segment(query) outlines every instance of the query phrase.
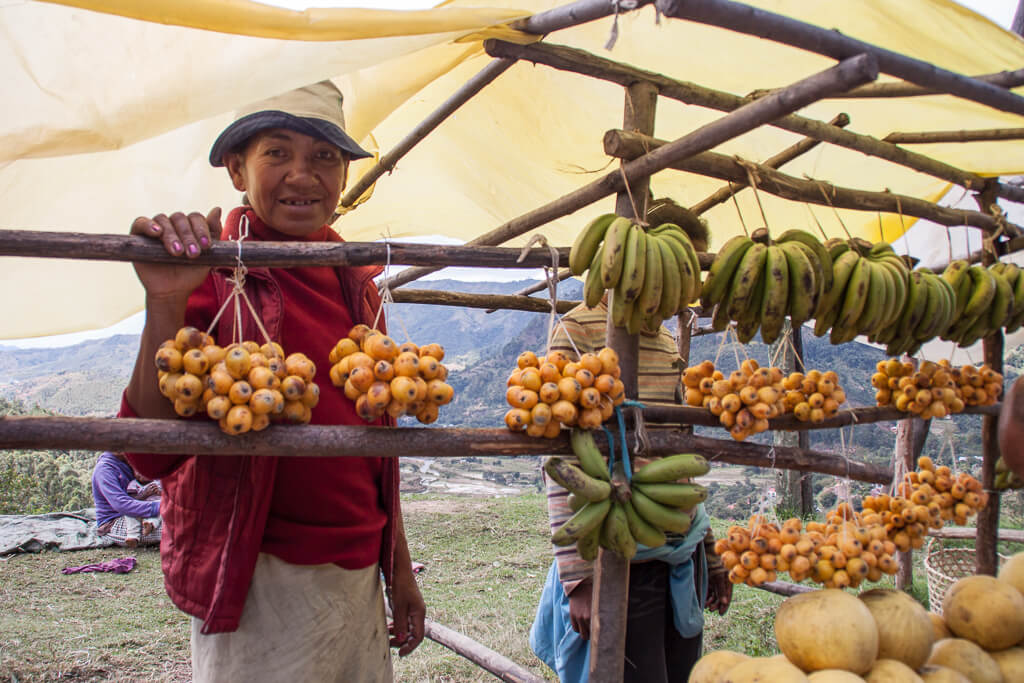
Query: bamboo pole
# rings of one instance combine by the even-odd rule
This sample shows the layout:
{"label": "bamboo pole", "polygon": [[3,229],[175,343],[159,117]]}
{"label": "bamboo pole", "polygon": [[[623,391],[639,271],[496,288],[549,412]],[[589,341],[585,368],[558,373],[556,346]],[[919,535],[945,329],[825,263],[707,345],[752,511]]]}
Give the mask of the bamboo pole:
{"label": "bamboo pole", "polygon": [[[708,151],[671,164],[673,169],[736,182],[748,177],[747,168],[753,172],[757,180],[759,190],[790,200],[856,210],[907,215],[926,219],[947,226],[971,225],[992,234],[1009,226],[1017,234],[1024,233],[1024,229],[984,212],[943,207],[914,197],[886,192],[876,192],[836,186],[819,180],[797,178],[757,163]],[[665,141],[625,131],[611,130],[604,135],[605,153],[613,157],[633,159],[665,145]]]}
{"label": "bamboo pole", "polygon": [[[594,567],[593,590],[591,612],[592,617],[589,670],[589,679],[595,683],[615,683],[623,680],[624,672],[629,589],[630,559],[601,546]],[[610,299],[607,320],[606,345],[618,353],[622,381],[627,399],[638,400],[639,337],[612,323],[613,303]],[[624,129],[653,133],[658,92],[650,83],[638,82],[625,89],[623,121]],[[644,176],[626,184],[616,198],[616,214],[630,218],[642,219],[646,216],[649,176]],[[623,485],[629,485],[621,453],[613,468],[612,480]]]}
{"label": "bamboo pole", "polygon": [[[611,194],[623,191],[627,180],[632,185],[677,161],[709,149],[826,96],[830,92],[847,89],[857,83],[870,81],[876,76],[869,59],[853,58],[837,66],[797,82],[769,97],[748,104],[711,123],[701,127],[640,159],[624,164],[618,169],[570,193],[510,221],[470,241],[470,245],[498,244],[523,234],[534,228],[571,213]],[[438,269],[421,267],[407,269],[385,282],[392,290]]]}
{"label": "bamboo pole", "polygon": [[[858,87],[836,96],[837,99],[876,98],[900,98],[925,96],[941,94],[940,91],[903,82],[894,83],[878,83]],[[1015,88],[1024,84],[1024,69],[1006,70],[999,72],[974,76],[975,79],[1003,88]],[[751,92],[751,96],[762,96],[771,90]]]}
{"label": "bamboo pole", "polygon": [[[518,295],[496,295],[399,288],[391,292],[394,303],[408,303],[484,309],[489,313],[499,310],[517,310],[542,313],[549,313],[551,309],[551,300]],[[569,300],[557,300],[556,309],[559,314],[564,314],[582,302]]]}
{"label": "bamboo pole", "polygon": [[[929,529],[928,535],[944,539],[967,540],[973,540],[977,538],[977,527],[944,527],[939,529]],[[1024,543],[1024,530],[999,528],[998,533],[998,540],[1019,543]]]}
{"label": "bamboo pole", "polygon": [[1015,140],[1024,139],[1024,128],[998,128],[993,129],[958,130],[948,131],[916,132],[892,132],[881,140],[896,144],[959,143],[979,141]]}
{"label": "bamboo pole", "polygon": [[[484,44],[489,55],[519,59],[561,70],[589,76],[625,85],[640,80],[647,80],[657,85],[662,96],[690,104],[723,111],[732,111],[753,100],[668,77],[661,74],[618,63],[578,49],[558,45],[538,44],[523,46],[500,41],[488,40]],[[995,187],[997,195],[1016,201],[1024,201],[1024,188],[1004,184],[952,166],[926,156],[874,138],[844,130],[820,121],[793,114],[772,121],[770,125],[886,160],[958,185],[971,190],[980,191],[991,185]]]}
{"label": "bamboo pole", "polygon": [[[819,145],[821,141],[811,138],[804,139],[790,146],[762,162],[763,166],[776,169],[810,151]],[[742,182],[730,182],[701,201],[690,207],[690,210],[699,215],[724,202],[749,185],[749,181]],[[840,113],[830,121],[829,125],[844,127],[851,121],[846,113]]]}
{"label": "bamboo pole", "polygon": [[[515,63],[515,59],[495,59],[486,65],[482,70],[472,77],[425,119],[415,127],[356,182],[340,200],[340,207],[351,207],[376,180],[393,169],[399,160],[460,107]],[[335,213],[331,223],[340,215]]]}
{"label": "bamboo pole", "polygon": [[[288,242],[244,242],[241,251],[242,259],[247,267],[278,267],[392,265],[412,265],[435,264],[459,266],[523,269],[550,266],[553,261],[550,248],[531,248],[524,253],[520,248],[468,245],[436,245],[393,242],[334,242],[330,243]],[[181,258],[169,255],[162,244],[140,236],[113,234],[97,234],[0,229],[0,256],[8,256],[164,263],[179,263]],[[214,242],[209,250],[190,260],[189,264],[215,266],[235,266],[240,252],[236,242]],[[569,247],[558,248],[560,265],[568,265]]]}
{"label": "bamboo pole", "polygon": [[657,6],[665,16],[689,20],[759,37],[839,60],[858,54],[870,54],[878,60],[880,71],[920,86],[931,88],[1002,111],[1024,115],[1024,98],[1000,87],[940,68],[932,64],[849,37],[833,29],[826,29],[785,16],[728,0],[657,0]]}
{"label": "bamboo pole", "polygon": [[[21,450],[57,449],[203,455],[209,456],[236,455],[296,457],[365,457],[368,452],[380,457],[401,457],[423,455],[440,458],[495,457],[572,453],[567,432],[555,439],[538,440],[503,428],[483,429],[447,428],[384,428],[365,426],[273,425],[262,432],[233,436],[222,433],[214,422],[152,419],[9,416],[0,418],[0,449]],[[888,484],[892,475],[889,469],[849,460],[831,453],[772,447],[746,442],[693,436],[676,429],[649,429],[652,457],[682,452],[708,452],[710,459],[748,466],[787,468],[849,477],[854,480]],[[607,445],[598,440],[598,446],[607,456]]]}

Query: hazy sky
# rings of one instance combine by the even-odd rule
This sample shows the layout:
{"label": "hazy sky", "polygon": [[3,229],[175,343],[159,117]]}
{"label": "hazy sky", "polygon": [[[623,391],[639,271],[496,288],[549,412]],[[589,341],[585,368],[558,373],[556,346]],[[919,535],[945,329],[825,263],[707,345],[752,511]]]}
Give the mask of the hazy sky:
{"label": "hazy sky", "polygon": [[[25,348],[38,347],[55,347],[75,344],[88,339],[99,339],[122,333],[139,333],[143,322],[143,314],[139,313],[110,328],[70,334],[23,340],[0,340],[0,346],[7,345]],[[372,7],[378,9],[421,9],[431,7],[439,3],[432,0],[338,0],[262,0],[267,4],[298,9],[318,7]],[[1000,25],[1008,28],[1012,20],[1018,0],[958,0],[960,4],[972,9]],[[532,277],[531,271],[512,271],[490,270],[485,272],[475,269],[448,268],[441,271],[436,277],[463,279],[523,279]],[[516,0],[508,0],[507,6],[516,7]],[[452,243],[452,240],[434,240]],[[508,277],[503,277],[507,271]]]}

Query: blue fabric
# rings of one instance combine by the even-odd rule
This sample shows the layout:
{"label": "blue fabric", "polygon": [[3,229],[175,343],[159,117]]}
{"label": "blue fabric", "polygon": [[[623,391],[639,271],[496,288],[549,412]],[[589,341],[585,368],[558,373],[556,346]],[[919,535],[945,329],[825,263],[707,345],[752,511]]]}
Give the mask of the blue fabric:
{"label": "blue fabric", "polygon": [[[571,625],[568,598],[559,579],[557,562],[553,561],[543,588],[529,640],[532,651],[557,674],[561,683],[586,683],[589,678],[589,641],[583,640]],[[634,560],[658,560],[671,565],[669,586],[675,625],[681,636],[688,638],[697,636],[703,629],[703,607],[707,592],[707,571],[703,572],[699,592],[695,586],[693,556],[694,552],[703,539],[710,524],[702,503],[697,509],[690,529],[686,535],[676,543],[653,548],[640,545]]]}

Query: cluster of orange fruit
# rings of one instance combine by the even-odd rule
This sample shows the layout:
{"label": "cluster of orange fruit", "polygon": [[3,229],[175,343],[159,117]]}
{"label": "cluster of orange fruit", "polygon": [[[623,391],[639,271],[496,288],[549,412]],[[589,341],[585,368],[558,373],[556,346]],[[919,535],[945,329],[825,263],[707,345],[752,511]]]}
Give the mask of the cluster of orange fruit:
{"label": "cluster of orange fruit", "polygon": [[261,345],[253,341],[245,341],[220,347],[211,336],[187,325],[177,331],[174,339],[163,341],[155,356],[160,392],[173,402],[176,413],[185,418],[204,412],[226,433],[234,435],[265,429],[273,419],[295,424],[304,424],[310,422],[311,410],[319,402],[319,387],[313,380],[316,369],[312,361],[301,352],[285,356],[281,346],[273,341]]}
{"label": "cluster of orange fruit", "polygon": [[521,353],[517,359],[517,366],[507,380],[506,400],[511,407],[504,418],[507,427],[513,431],[524,431],[532,437],[557,438],[562,426],[595,429],[614,415],[614,408],[625,400],[624,386],[620,378],[619,356],[612,348],[606,347],[595,353],[583,353],[578,361],[573,361],[565,352],[553,351],[546,356],[538,357],[532,350]]}
{"label": "cluster of orange fruit", "polygon": [[721,425],[729,430],[734,439],[742,441],[752,434],[763,432],[769,428],[768,419],[791,412],[800,421],[820,422],[836,414],[847,398],[835,372],[811,370],[806,373],[794,372],[787,375],[778,367],[760,367],[755,359],[746,359],[727,377],[708,360],[685,369],[681,375],[685,390],[685,402],[690,406],[706,408],[719,418]]}
{"label": "cluster of orange fruit", "polygon": [[439,415],[439,407],[450,402],[454,394],[454,388],[446,382],[448,370],[442,363],[445,349],[439,344],[433,343],[419,346],[409,341],[399,345],[392,338],[364,324],[356,324],[351,330],[348,336],[339,340],[329,354],[331,383],[342,389],[347,397],[355,403],[357,414],[369,423],[387,414],[396,419],[401,415],[415,416],[423,425],[435,422]]}
{"label": "cluster of orange fruit", "polygon": [[864,581],[877,581],[885,574],[895,574],[898,569],[896,552],[922,548],[928,527],[939,528],[949,519],[961,526],[988,501],[977,479],[966,473],[954,474],[945,466],[935,467],[930,458],[923,456],[918,460],[918,470],[906,474],[895,495],[864,496],[861,513],[844,501],[827,514],[825,523],[809,521],[805,527],[799,518],[788,519],[779,526],[758,515],[752,516],[747,527],[736,525],[729,527],[726,537],[716,541],[715,550],[728,570],[730,582],[756,586],[774,580],[779,572],[788,572],[794,583],[809,579],[828,588],[856,588]]}
{"label": "cluster of orange fruit", "polygon": [[953,473],[949,467],[943,466],[936,467],[930,458],[923,456],[918,461],[918,470],[907,473],[897,488],[897,495],[864,496],[863,503],[864,510],[878,514],[877,522],[883,525],[890,540],[894,541],[900,550],[921,547],[928,528],[940,528],[949,520],[960,526],[966,525],[968,518],[974,515],[988,503],[988,496],[979,480],[965,472]]}
{"label": "cluster of orange fruit", "polygon": [[795,518],[788,519],[779,526],[758,515],[752,517],[747,528],[736,525],[729,528],[727,537],[716,541],[715,549],[729,572],[729,582],[758,586],[775,579],[778,572],[788,572],[794,583],[809,579],[830,588],[858,587],[863,581],[877,581],[885,574],[895,574],[898,569],[895,544],[887,539],[882,525],[869,526],[862,523],[857,514],[844,502],[826,516],[826,522],[808,522],[805,529],[802,520]]}
{"label": "cluster of orange fruit", "polygon": [[872,385],[876,390],[876,402],[878,406],[893,406],[902,411],[914,413],[925,419],[940,418],[962,411],[966,405],[990,405],[996,402],[1002,391],[1003,376],[984,364],[980,369],[970,365],[954,368],[945,358],[937,362],[923,361],[918,369],[909,361],[902,362],[894,358],[878,362],[871,380]]}

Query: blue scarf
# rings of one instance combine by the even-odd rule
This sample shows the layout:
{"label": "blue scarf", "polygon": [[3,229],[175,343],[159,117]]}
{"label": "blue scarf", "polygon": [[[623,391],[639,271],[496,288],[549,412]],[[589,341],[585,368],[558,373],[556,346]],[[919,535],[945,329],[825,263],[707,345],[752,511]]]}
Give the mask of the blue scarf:
{"label": "blue scarf", "polygon": [[[569,600],[559,579],[557,561],[550,568],[530,634],[530,645],[533,652],[555,672],[562,683],[587,683],[589,676],[589,641],[585,640],[572,628],[569,615]],[[671,565],[669,587],[675,627],[683,638],[692,638],[703,630],[703,607],[707,592],[707,572],[702,572],[699,590],[695,583],[693,556],[695,550],[702,541],[710,524],[702,503],[697,509],[688,534],[676,543],[650,548],[640,545],[634,560],[658,560]]]}

